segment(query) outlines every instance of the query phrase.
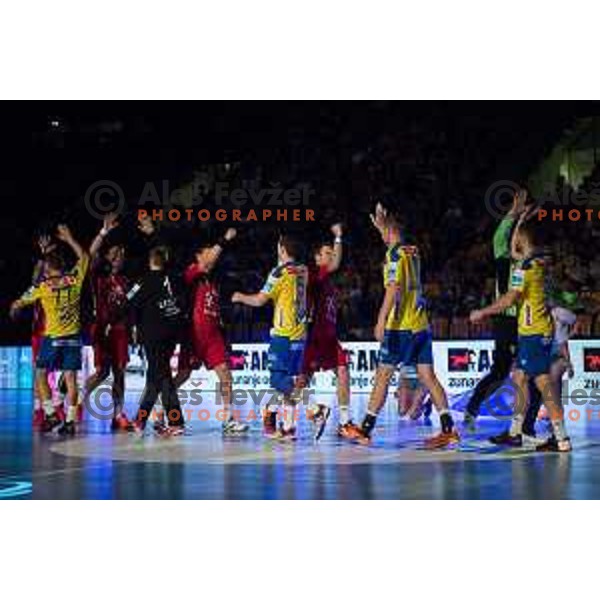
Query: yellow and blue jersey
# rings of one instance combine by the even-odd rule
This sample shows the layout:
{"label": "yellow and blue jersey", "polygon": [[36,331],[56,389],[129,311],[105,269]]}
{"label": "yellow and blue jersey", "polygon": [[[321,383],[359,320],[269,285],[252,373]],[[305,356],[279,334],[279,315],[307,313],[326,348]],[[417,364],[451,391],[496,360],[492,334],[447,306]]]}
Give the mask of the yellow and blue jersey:
{"label": "yellow and blue jersey", "polygon": [[44,335],[51,338],[56,338],[80,334],[81,327],[80,314],[80,302],[82,286],[89,266],[89,258],[85,253],[77,262],[73,269],[61,276],[48,278],[31,287],[19,300],[24,304],[32,304],[39,300],[44,313],[45,321]]}
{"label": "yellow and blue jersey", "polygon": [[285,337],[293,341],[304,339],[306,334],[307,318],[307,295],[308,273],[306,266],[295,262],[289,262],[272,269],[261,291],[273,301],[274,305],[273,327],[271,331],[271,335]]}
{"label": "yellow and blue jersey", "polygon": [[420,255],[417,247],[398,244],[389,248],[386,255],[384,267],[384,288],[393,284],[397,287],[394,305],[387,318],[385,329],[395,331],[409,331],[415,333],[428,329],[429,325],[421,283]]}
{"label": "yellow and blue jersey", "polygon": [[518,305],[518,332],[520,336],[540,335],[546,337],[551,336],[553,332],[552,318],[546,304],[546,281],[545,262],[542,255],[534,255],[524,260],[521,265],[514,269],[512,275],[511,288],[520,292],[520,297]]}

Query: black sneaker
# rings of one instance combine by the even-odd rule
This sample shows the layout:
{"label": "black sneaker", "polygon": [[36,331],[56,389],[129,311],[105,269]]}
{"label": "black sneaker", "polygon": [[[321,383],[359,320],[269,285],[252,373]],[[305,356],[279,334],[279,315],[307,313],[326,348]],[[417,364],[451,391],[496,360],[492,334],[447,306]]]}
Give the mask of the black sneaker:
{"label": "black sneaker", "polygon": [[48,433],[52,432],[62,424],[62,422],[54,412],[50,415],[46,415],[44,420],[40,428],[43,433]]}
{"label": "black sneaker", "polygon": [[75,436],[75,422],[71,421],[67,422],[66,421],[58,428],[57,433],[62,436]]}
{"label": "black sneaker", "polygon": [[284,442],[293,442],[297,440],[296,432],[296,428],[294,427],[286,430],[282,425],[276,432],[273,436],[273,438],[279,441]]}
{"label": "black sneaker", "polygon": [[267,408],[265,413],[263,417],[263,431],[266,436],[271,436],[277,433],[277,413],[271,411]]}
{"label": "black sneaker", "polygon": [[570,438],[567,437],[559,442],[553,434],[545,442],[541,444],[536,447],[536,451],[541,452],[570,452],[572,449]]}
{"label": "black sneaker", "polygon": [[168,428],[164,421],[160,420],[156,420],[153,424],[153,428],[154,432],[158,435],[163,435],[167,432]]}
{"label": "black sneaker", "polygon": [[522,435],[519,434],[515,435],[511,435],[509,430],[506,430],[501,433],[497,435],[489,437],[489,441],[493,444],[511,447],[522,447],[523,444]]}

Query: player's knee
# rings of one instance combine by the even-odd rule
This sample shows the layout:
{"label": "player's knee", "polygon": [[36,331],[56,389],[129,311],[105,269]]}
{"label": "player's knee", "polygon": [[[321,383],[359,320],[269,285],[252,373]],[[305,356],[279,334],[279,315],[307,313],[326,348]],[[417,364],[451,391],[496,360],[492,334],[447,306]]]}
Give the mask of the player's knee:
{"label": "player's knee", "polygon": [[349,371],[347,366],[339,366],[337,370],[337,375],[340,381],[346,382],[349,378]]}
{"label": "player's knee", "polygon": [[222,386],[232,386],[232,379],[231,372],[226,364],[221,364],[214,369],[220,382]]}
{"label": "player's knee", "polygon": [[421,384],[429,388],[430,387],[439,384],[431,365],[418,365],[417,370],[418,378]]}
{"label": "player's knee", "polygon": [[270,386],[279,392],[286,394],[289,394],[293,388],[293,379],[288,373],[281,371],[273,371],[270,376]]}
{"label": "player's knee", "polygon": [[309,378],[307,375],[303,374],[296,376],[295,385],[296,389],[302,389],[306,388],[308,384]]}

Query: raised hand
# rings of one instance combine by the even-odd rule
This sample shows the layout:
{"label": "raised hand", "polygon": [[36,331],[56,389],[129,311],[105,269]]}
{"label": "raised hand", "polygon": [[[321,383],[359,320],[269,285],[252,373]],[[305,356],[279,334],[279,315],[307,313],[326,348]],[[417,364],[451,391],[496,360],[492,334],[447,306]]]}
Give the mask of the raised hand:
{"label": "raised hand", "polygon": [[235,238],[237,234],[237,230],[234,228],[228,228],[224,235],[224,239],[229,242]]}
{"label": "raised hand", "polygon": [[342,237],[343,233],[342,223],[336,223],[331,226],[331,229],[332,233],[336,238],[338,237]]}
{"label": "raised hand", "polygon": [[151,235],[154,233],[155,229],[152,219],[147,215],[138,218],[138,228],[143,234],[147,235]]}
{"label": "raised hand", "polygon": [[42,255],[46,255],[54,249],[55,245],[53,241],[51,236],[47,235],[42,235],[37,239],[38,246]]}
{"label": "raised hand", "polygon": [[511,208],[510,213],[514,215],[522,215],[526,210],[526,204],[528,195],[526,190],[520,189],[516,191],[513,197],[513,203]]}
{"label": "raised hand", "polygon": [[385,226],[385,222],[387,218],[387,210],[380,204],[382,203],[377,203],[375,210],[375,214],[371,214],[370,217],[372,223],[376,229],[380,232],[382,232]]}
{"label": "raised hand", "polygon": [[119,225],[116,213],[112,213],[105,216],[103,222],[103,230],[107,233]]}
{"label": "raised hand", "polygon": [[58,239],[64,242],[68,242],[73,239],[71,232],[68,226],[64,224],[59,224],[57,227],[57,235]]}

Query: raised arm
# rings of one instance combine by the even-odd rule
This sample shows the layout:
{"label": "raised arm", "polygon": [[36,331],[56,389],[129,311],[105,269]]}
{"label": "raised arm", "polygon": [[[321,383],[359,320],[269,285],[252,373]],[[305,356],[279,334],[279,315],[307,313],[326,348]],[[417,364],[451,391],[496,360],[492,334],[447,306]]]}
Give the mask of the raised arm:
{"label": "raised arm", "polygon": [[329,267],[329,272],[334,272],[338,270],[342,261],[343,247],[342,241],[343,233],[342,225],[339,223],[332,225],[331,230],[334,236],[333,258],[332,262]]}
{"label": "raised arm", "polygon": [[38,283],[43,276],[44,259],[48,254],[54,250],[56,246],[51,236],[46,235],[42,235],[38,238],[37,242],[40,252],[41,257],[37,260],[32,273],[32,284],[34,285]]}
{"label": "raised arm", "polygon": [[82,259],[86,254],[84,250],[80,244],[74,239],[70,230],[66,225],[62,224],[57,226],[57,237],[71,247],[71,248],[76,255],[78,259]]}
{"label": "raised arm", "polygon": [[209,250],[205,266],[208,270],[212,269],[220,256],[223,250],[227,243],[231,242],[236,236],[237,232],[235,228],[229,228],[218,242]]}
{"label": "raised arm", "polygon": [[116,215],[112,214],[105,217],[103,223],[103,227],[102,227],[90,246],[89,250],[89,254],[92,259],[95,258],[102,245],[105,238],[111,230],[118,226]]}

